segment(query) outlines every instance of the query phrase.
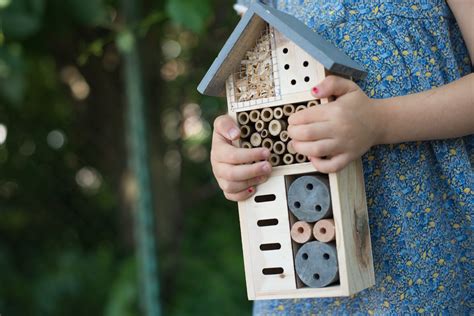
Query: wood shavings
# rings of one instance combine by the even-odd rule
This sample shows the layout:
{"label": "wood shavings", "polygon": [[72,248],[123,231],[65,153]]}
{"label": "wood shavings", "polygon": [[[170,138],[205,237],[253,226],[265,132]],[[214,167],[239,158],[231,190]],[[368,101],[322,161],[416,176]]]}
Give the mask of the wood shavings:
{"label": "wood shavings", "polygon": [[235,75],[236,101],[241,102],[258,99],[274,97],[275,95],[275,90],[273,74],[272,54],[270,40],[271,42],[271,35],[267,29],[258,41],[254,49],[247,52],[244,58],[241,62],[241,67],[240,72]]}

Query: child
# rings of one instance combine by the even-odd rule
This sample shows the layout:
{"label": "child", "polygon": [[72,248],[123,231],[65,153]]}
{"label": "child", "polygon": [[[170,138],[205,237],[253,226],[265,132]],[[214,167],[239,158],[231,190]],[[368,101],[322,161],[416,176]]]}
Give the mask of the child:
{"label": "child", "polygon": [[[366,68],[369,77],[356,83],[331,75],[311,91],[317,99],[336,95],[336,101],[299,112],[290,117],[288,130],[296,151],[309,157],[315,168],[323,172],[336,172],[358,157],[363,157],[376,278],[376,286],[349,298],[257,301],[254,308],[254,314],[308,315],[313,314],[399,314],[430,313],[456,315],[466,315],[472,313],[472,240],[470,228],[474,205],[474,180],[472,167],[474,156],[474,77],[471,72],[474,55],[474,1],[466,0],[414,0],[410,1],[368,0],[320,0],[316,1],[289,0],[280,2],[276,7],[297,17]],[[270,153],[264,149],[240,149],[232,146],[231,141],[239,138],[239,130],[230,117],[221,115],[215,122],[211,159],[214,173],[227,198],[234,201],[245,200],[255,193],[256,186],[266,181],[272,167],[266,160]]]}

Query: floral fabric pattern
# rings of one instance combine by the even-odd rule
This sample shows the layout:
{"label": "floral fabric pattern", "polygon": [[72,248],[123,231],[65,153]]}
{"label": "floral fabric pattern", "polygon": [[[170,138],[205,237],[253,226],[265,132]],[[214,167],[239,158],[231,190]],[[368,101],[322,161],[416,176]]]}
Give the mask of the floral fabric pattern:
{"label": "floral fabric pattern", "polygon": [[[424,142],[415,142],[373,147],[363,158],[376,279],[376,286],[348,298],[255,301],[254,315],[385,315],[416,314],[468,315],[472,313],[474,300],[472,234],[472,217],[474,209],[474,181],[472,165],[474,161],[474,135],[463,138]],[[397,0],[315,0],[279,0],[277,5],[279,9],[295,16],[366,68],[368,77],[356,83],[372,98],[385,98],[416,93],[449,83],[472,72],[471,61],[456,22],[447,4],[441,0]]]}

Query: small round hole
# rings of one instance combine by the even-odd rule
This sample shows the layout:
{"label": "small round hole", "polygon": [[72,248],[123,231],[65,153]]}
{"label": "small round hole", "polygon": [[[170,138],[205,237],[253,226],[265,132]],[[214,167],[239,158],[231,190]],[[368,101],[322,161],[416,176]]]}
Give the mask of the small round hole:
{"label": "small round hole", "polygon": [[302,227],[299,227],[297,231],[301,234],[305,231],[304,230]]}
{"label": "small round hole", "polygon": [[308,61],[304,61],[303,64],[304,67],[308,67],[309,63]]}
{"label": "small round hole", "polygon": [[326,227],[325,229],[324,227],[320,229],[320,233],[324,235],[325,233],[326,235],[327,230],[326,232]]}
{"label": "small round hole", "polygon": [[323,257],[326,261],[327,260],[330,258],[330,255],[326,253],[323,255]]}
{"label": "small round hole", "polygon": [[287,54],[288,53],[288,49],[286,48],[284,48],[283,51],[284,54]]}
{"label": "small round hole", "polygon": [[292,82],[291,83],[292,85],[296,85],[296,80],[294,79],[290,81]]}
{"label": "small round hole", "polygon": [[295,202],[294,205],[296,208],[300,208],[301,207],[301,203],[299,202]]}
{"label": "small round hole", "polygon": [[322,208],[320,205],[316,205],[315,208],[316,211],[319,212],[323,209]]}
{"label": "small round hole", "polygon": [[303,259],[306,260],[310,257],[308,255],[307,253],[303,253],[302,256]]}
{"label": "small round hole", "polygon": [[284,67],[285,70],[289,70],[290,69],[290,65],[289,64],[285,64]]}
{"label": "small round hole", "polygon": [[310,77],[306,76],[304,79],[305,82],[309,82],[310,81]]}
{"label": "small round hole", "polygon": [[320,279],[320,275],[316,273],[313,275],[313,277],[315,280],[319,280]]}
{"label": "small round hole", "polygon": [[307,190],[313,190],[313,184],[309,183],[306,185]]}

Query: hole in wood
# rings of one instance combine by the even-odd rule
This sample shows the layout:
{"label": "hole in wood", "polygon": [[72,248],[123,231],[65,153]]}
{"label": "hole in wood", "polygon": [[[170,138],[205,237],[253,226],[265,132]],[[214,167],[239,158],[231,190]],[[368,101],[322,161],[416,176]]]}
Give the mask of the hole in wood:
{"label": "hole in wood", "polygon": [[308,260],[309,257],[307,253],[303,253],[302,256],[302,257],[304,260]]}
{"label": "hole in wood", "polygon": [[325,260],[329,260],[330,256],[329,254],[325,253],[323,256],[323,257]]}
{"label": "hole in wood", "polygon": [[319,274],[315,273],[313,276],[314,279],[319,280],[320,276]]}
{"label": "hole in wood", "polygon": [[305,82],[309,82],[310,81],[310,77],[306,76],[304,79]]}
{"label": "hole in wood", "polygon": [[304,228],[303,227],[299,227],[297,230],[298,232],[302,234],[304,232]]}
{"label": "hole in wood", "polygon": [[289,64],[285,64],[284,67],[285,70],[289,70],[290,66]]}
{"label": "hole in wood", "polygon": [[306,185],[307,190],[313,190],[313,184],[309,183]]}
{"label": "hole in wood", "polygon": [[308,67],[309,63],[308,61],[304,61],[303,64],[304,67]]}
{"label": "hole in wood", "polygon": [[322,227],[320,230],[320,233],[323,234],[323,235],[327,233],[326,228]]}
{"label": "hole in wood", "polygon": [[279,222],[278,219],[263,219],[265,220],[261,220],[257,221],[257,225],[260,227],[273,226],[278,225]]}
{"label": "hole in wood", "polygon": [[293,85],[297,85],[295,84],[297,83],[295,79],[293,79],[292,81],[291,79],[291,84]]}
{"label": "hole in wood", "polygon": [[270,194],[266,195],[260,195],[255,197],[254,200],[255,202],[259,203],[275,201],[276,200],[276,196],[273,194]]}
{"label": "hole in wood", "polygon": [[301,203],[299,202],[295,202],[294,205],[296,208],[300,208],[301,207]]}
{"label": "hole in wood", "polygon": [[263,274],[266,275],[271,275],[282,274],[284,271],[284,269],[280,267],[276,267],[272,268],[264,268],[262,271]]}
{"label": "hole in wood", "polygon": [[323,209],[322,208],[320,205],[316,205],[315,208],[316,211],[319,212]]}
{"label": "hole in wood", "polygon": [[281,244],[279,243],[271,243],[267,244],[262,244],[260,245],[260,249],[261,251],[265,251],[276,250],[281,249]]}
{"label": "hole in wood", "polygon": [[284,54],[287,54],[288,52],[288,48],[284,48],[283,51]]}

